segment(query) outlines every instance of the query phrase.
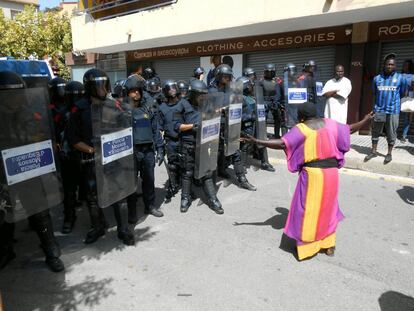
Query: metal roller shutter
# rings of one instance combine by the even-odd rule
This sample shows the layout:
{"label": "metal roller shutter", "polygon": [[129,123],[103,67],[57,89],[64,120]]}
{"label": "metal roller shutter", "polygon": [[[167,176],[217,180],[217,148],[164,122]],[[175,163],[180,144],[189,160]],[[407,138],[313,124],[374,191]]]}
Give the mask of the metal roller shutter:
{"label": "metal roller shutter", "polygon": [[390,53],[395,53],[397,57],[397,71],[401,71],[404,60],[410,59],[414,60],[414,41],[412,40],[410,41],[394,42],[382,43],[381,50],[381,56],[379,64],[380,68],[378,69],[381,69],[382,65],[382,60],[384,56]]}
{"label": "metal roller shutter", "polygon": [[283,69],[287,63],[294,63],[297,67],[299,72],[301,70],[304,63],[310,60],[316,61],[321,79],[322,82],[325,82],[333,76],[335,57],[335,46],[326,46],[324,47],[303,48],[297,49],[292,49],[268,51],[269,52],[252,53],[247,55],[246,63],[246,67],[253,67],[260,78],[263,74],[264,66],[269,63],[273,63],[276,64],[277,74],[279,76],[283,76]]}
{"label": "metal roller shutter", "polygon": [[200,65],[200,57],[195,57],[193,58],[189,58],[160,60],[154,61],[152,65],[162,82],[167,79],[182,80],[188,81],[193,74],[194,69]]}

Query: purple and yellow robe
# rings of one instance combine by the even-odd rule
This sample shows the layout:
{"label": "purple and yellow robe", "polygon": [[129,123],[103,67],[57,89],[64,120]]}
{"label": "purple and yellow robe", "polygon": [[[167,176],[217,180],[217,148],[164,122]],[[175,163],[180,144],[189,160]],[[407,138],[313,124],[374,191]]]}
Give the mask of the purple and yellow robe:
{"label": "purple and yellow robe", "polygon": [[[338,169],[344,165],[344,155],[350,148],[350,131],[349,126],[338,123],[330,119],[324,119],[326,126],[317,130],[313,130],[303,123],[298,124],[282,137],[286,147],[285,150],[289,172],[299,172],[299,178],[292,201],[284,233],[297,241],[298,258],[301,260],[314,255],[322,249],[326,249],[335,246],[336,235],[335,234],[337,225],[344,217],[338,206]],[[335,158],[338,162],[338,167],[326,168],[305,167],[306,162]]]}

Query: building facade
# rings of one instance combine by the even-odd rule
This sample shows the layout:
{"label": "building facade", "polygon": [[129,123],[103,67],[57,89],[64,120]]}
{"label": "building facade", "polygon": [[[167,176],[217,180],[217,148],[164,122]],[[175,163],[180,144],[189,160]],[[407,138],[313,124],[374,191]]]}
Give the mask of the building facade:
{"label": "building facade", "polygon": [[209,70],[211,66],[209,61],[211,55],[223,55],[232,66],[236,76],[240,76],[244,67],[253,67],[260,75],[266,63],[276,63],[278,75],[282,75],[283,67],[292,61],[300,70],[303,64],[311,59],[316,61],[322,83],[332,77],[335,64],[343,64],[347,75],[354,84],[349,103],[348,121],[353,122],[372,109],[371,79],[380,69],[382,56],[392,51],[396,53],[399,66],[406,59],[414,59],[414,1],[394,0],[312,0],[282,0],[278,1],[262,0],[184,0],[168,1],[164,0],[114,1],[85,0],[80,2],[81,13],[72,18],[74,50],[99,53],[97,66],[109,72],[111,77],[119,79],[150,64],[162,78],[189,79],[194,68],[201,65]]}
{"label": "building facade", "polygon": [[10,19],[14,19],[15,15],[23,11],[25,5],[33,5],[38,8],[39,8],[39,0],[0,0],[0,7],[2,10],[5,17]]}

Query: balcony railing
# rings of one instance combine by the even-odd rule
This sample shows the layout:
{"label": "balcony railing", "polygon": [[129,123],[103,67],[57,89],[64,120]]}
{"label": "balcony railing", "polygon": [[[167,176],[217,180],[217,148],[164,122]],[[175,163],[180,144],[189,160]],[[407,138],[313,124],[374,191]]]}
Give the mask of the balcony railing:
{"label": "balcony railing", "polygon": [[84,12],[88,13],[95,19],[107,19],[138,12],[142,11],[149,10],[176,3],[179,0],[80,0],[79,3],[80,10]]}

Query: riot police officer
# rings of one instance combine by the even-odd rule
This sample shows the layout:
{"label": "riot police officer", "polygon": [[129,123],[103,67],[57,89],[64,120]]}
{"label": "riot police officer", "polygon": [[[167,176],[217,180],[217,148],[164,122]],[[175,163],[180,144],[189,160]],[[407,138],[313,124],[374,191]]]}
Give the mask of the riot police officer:
{"label": "riot police officer", "polygon": [[274,138],[280,138],[280,132],[282,119],[281,108],[281,103],[282,91],[280,86],[276,78],[276,66],[273,64],[267,64],[264,69],[264,74],[263,79],[260,83],[263,88],[263,93],[265,102],[266,110],[266,117],[270,112],[273,116],[274,128]]}
{"label": "riot police officer", "polygon": [[[220,140],[218,160],[218,166],[217,171],[218,175],[229,180],[230,176],[226,171],[226,170],[230,163],[232,163],[236,174],[237,180],[240,186],[245,189],[252,191],[256,191],[256,187],[249,183],[245,175],[245,170],[241,158],[241,153],[238,149],[234,154],[227,157],[225,155],[225,139],[224,135],[225,131],[225,125],[226,115],[228,109],[223,108],[222,113],[220,131]],[[215,71],[216,75],[214,80],[209,88],[209,93],[222,92],[228,92],[228,87],[233,77],[233,72],[230,66],[222,64],[217,67]]]}
{"label": "riot police officer", "polygon": [[299,78],[300,86],[306,88],[307,88],[307,101],[316,104],[317,99],[316,88],[316,79],[315,75],[317,68],[316,62],[312,60],[307,61],[303,66],[303,73]]}
{"label": "riot police officer", "polygon": [[[256,119],[257,109],[256,99],[254,95],[253,84],[251,80],[247,77],[244,76],[237,79],[243,84],[243,103],[242,122],[241,131],[243,135],[255,136],[257,129]],[[258,157],[261,162],[261,169],[272,172],[276,171],[268,161],[265,147],[255,150],[259,153]],[[252,145],[248,144],[242,142],[240,145],[241,155],[244,166],[246,167],[247,160],[249,152]]]}
{"label": "riot police officer", "polygon": [[[180,153],[182,157],[182,186],[180,210],[185,214],[191,205],[192,200],[191,193],[191,188],[194,175],[195,164],[195,150],[197,142],[197,132],[201,119],[198,107],[200,96],[208,93],[208,89],[205,83],[202,81],[194,79],[190,82],[189,101],[183,103],[184,108],[181,120],[177,121],[177,126],[180,132]],[[212,176],[212,172],[208,172],[201,180],[204,192],[207,198],[207,203],[210,208],[218,214],[223,214],[224,211],[220,202],[216,195],[216,191]]]}
{"label": "riot police officer", "polygon": [[181,80],[177,82],[177,84],[179,91],[179,98],[182,98],[187,99],[189,89],[189,85],[186,81],[182,80]]}
{"label": "riot police officer", "polygon": [[293,104],[289,103],[289,91],[288,93],[289,88],[298,88],[302,86],[302,82],[298,80],[297,73],[297,69],[296,65],[292,63],[288,63],[284,68],[284,86],[285,108],[286,114],[285,112],[286,125],[289,130],[298,123],[297,114],[297,104]]}
{"label": "riot police officer", "polygon": [[120,101],[122,101],[125,96],[125,93],[124,84],[126,80],[127,79],[120,79],[115,82],[113,92],[111,93],[112,97]]}
{"label": "riot police officer", "polygon": [[[0,209],[4,215],[10,213],[13,219],[4,221],[0,226],[0,269],[16,256],[14,252],[14,236],[15,226],[13,221],[21,220],[13,218],[17,201],[23,208],[31,226],[38,235],[42,249],[46,257],[45,262],[53,272],[59,272],[64,270],[64,265],[60,258],[61,253],[60,248],[55,237],[49,209],[58,204],[60,200],[54,203],[55,198],[60,199],[59,186],[51,184],[46,188],[42,181],[58,183],[54,172],[42,174],[42,179],[36,177],[9,184],[6,179],[6,168],[3,163],[2,153],[0,153]],[[28,89],[22,78],[14,72],[3,70],[0,74],[0,105],[6,106],[5,112],[2,116],[2,122],[0,128],[0,150],[17,147],[21,148],[32,144],[41,139],[50,139],[53,135],[48,118],[46,92],[39,93],[36,89]],[[56,193],[52,186],[56,186]]]}
{"label": "riot police officer", "polygon": [[75,81],[71,81],[65,85],[65,94],[64,98],[66,109],[66,113],[62,115],[64,122],[64,127],[61,136],[61,143],[59,148],[59,152],[61,163],[61,171],[64,194],[64,218],[62,230],[63,234],[71,233],[76,220],[76,204],[77,206],[76,193],[80,183],[80,161],[79,152],[71,148],[67,139],[67,134],[66,130],[68,123],[70,112],[74,107],[76,102],[82,98],[84,93],[84,88],[82,83]]}
{"label": "riot police officer", "polygon": [[142,103],[149,109],[150,109],[153,114],[157,115],[159,107],[162,104],[163,98],[159,81],[160,80],[152,78],[154,79],[147,80],[146,83],[146,88],[147,89],[143,90],[143,95],[141,99]]}
{"label": "riot police officer", "polygon": [[193,75],[193,79],[190,79],[191,82],[194,78],[195,79],[203,81],[204,80],[205,72],[204,68],[202,67],[198,67],[194,69]]}
{"label": "riot police officer", "polygon": [[[68,131],[68,141],[70,145],[81,153],[82,161],[82,171],[83,181],[87,188],[87,204],[91,222],[91,227],[84,241],[87,245],[96,242],[99,238],[105,234],[106,221],[102,209],[98,204],[98,195],[94,155],[95,151],[95,146],[93,140],[92,107],[92,99],[105,100],[109,92],[109,79],[105,72],[98,69],[90,69],[84,75],[83,79],[85,90],[85,96],[75,104],[75,109],[73,109],[69,120]],[[118,237],[126,245],[132,245],[135,243],[133,234],[128,227],[126,202],[120,202],[112,205],[117,225]]]}
{"label": "riot police officer", "polygon": [[253,85],[256,83],[257,77],[256,73],[254,69],[250,67],[246,67],[243,71],[243,76],[244,76],[249,78]]}
{"label": "riot police officer", "polygon": [[[160,130],[164,132],[164,138],[168,162],[166,166],[169,178],[166,199],[168,201],[178,192],[180,185],[180,171],[179,148],[180,147],[179,140],[179,132],[176,124],[181,118],[184,107],[184,103],[188,103],[186,99],[178,97],[178,87],[176,82],[172,80],[167,80],[163,83],[162,90],[163,94],[167,102],[163,102],[159,108],[158,118]],[[158,165],[162,165],[162,159],[159,159]]]}
{"label": "riot police officer", "polygon": [[[163,213],[155,206],[155,179],[154,175],[155,161],[155,150],[157,150],[157,160],[163,159],[163,141],[158,126],[155,113],[142,102],[143,90],[143,84],[134,77],[130,77],[126,81],[124,85],[127,96],[124,100],[123,104],[123,108],[130,113],[132,117],[135,164],[136,171],[142,179],[142,192],[144,204],[144,209],[145,213],[150,214],[156,217],[162,217]],[[129,223],[137,223],[136,205],[138,196],[135,192],[127,198],[128,203]]]}

